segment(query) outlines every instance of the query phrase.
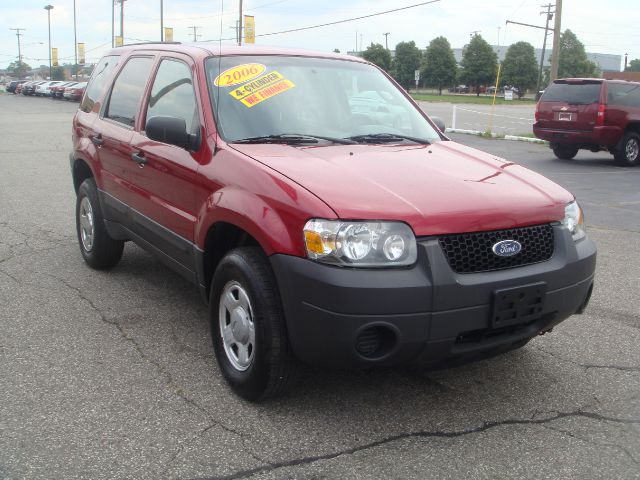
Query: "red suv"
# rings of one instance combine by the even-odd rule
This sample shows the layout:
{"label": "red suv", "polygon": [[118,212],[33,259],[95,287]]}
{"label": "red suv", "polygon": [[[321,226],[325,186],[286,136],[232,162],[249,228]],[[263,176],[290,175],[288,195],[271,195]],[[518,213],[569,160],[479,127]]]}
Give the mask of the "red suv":
{"label": "red suv", "polygon": [[586,149],[596,152],[604,149],[613,154],[618,164],[625,166],[636,166],[640,164],[640,83],[627,81],[595,79],[565,79],[555,80],[544,92],[537,105],[533,130],[537,137],[549,141],[555,155],[561,159],[572,159],[580,149]]}
{"label": "red suv", "polygon": [[[77,197],[76,221],[80,250],[88,265],[99,270],[114,267],[121,258],[124,241],[134,241],[198,287],[209,308],[214,349],[223,376],[238,394],[252,401],[281,393],[294,375],[298,360],[319,365],[363,368],[413,363],[431,367],[480,358],[517,348],[586,307],[593,287],[596,247],[585,233],[582,213],[572,194],[549,180],[514,163],[450,141],[386,73],[361,59],[333,54],[262,48],[230,47],[201,43],[196,45],[154,44],[120,47],[105,55],[96,67],[74,119],[71,169]],[[362,110],[354,100],[366,93],[380,104],[376,109]]]}

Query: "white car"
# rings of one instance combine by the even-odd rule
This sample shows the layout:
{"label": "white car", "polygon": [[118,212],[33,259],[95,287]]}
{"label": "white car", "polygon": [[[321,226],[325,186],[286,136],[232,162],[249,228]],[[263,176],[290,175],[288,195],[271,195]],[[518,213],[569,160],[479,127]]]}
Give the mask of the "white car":
{"label": "white car", "polygon": [[35,95],[38,96],[50,96],[51,94],[51,87],[60,84],[65,83],[62,81],[49,81],[44,83],[37,86],[35,91]]}

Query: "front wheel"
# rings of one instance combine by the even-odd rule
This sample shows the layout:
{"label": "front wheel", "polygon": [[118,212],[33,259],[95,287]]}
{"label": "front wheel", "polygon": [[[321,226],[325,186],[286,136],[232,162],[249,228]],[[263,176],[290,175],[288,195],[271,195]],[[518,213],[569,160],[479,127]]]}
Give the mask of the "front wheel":
{"label": "front wheel", "polygon": [[103,217],[97,191],[97,187],[93,178],[87,178],[80,186],[77,193],[76,212],[76,222],[78,241],[83,258],[89,266],[95,269],[108,269],[114,267],[121,259],[125,242],[115,240],[110,237],[104,224]]}
{"label": "front wheel", "polygon": [[615,159],[618,164],[624,166],[636,166],[640,164],[640,135],[631,131],[626,133],[618,149],[614,154]]}
{"label": "front wheel", "polygon": [[295,376],[296,362],[290,350],[283,313],[275,279],[267,258],[258,247],[241,247],[231,251],[220,262],[213,277],[210,300],[210,323],[215,354],[223,376],[234,391],[243,398],[253,401],[279,396],[285,391]]}
{"label": "front wheel", "polygon": [[569,145],[556,144],[552,144],[551,147],[553,151],[555,156],[559,159],[566,160],[570,160],[574,158],[577,154],[579,149],[576,147]]}

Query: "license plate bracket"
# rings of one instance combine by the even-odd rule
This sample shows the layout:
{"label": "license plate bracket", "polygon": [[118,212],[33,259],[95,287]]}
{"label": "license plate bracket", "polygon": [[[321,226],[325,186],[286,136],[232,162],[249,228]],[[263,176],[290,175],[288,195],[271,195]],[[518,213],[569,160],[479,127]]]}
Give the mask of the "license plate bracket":
{"label": "license plate bracket", "polygon": [[491,319],[491,325],[494,329],[532,322],[542,316],[547,286],[545,282],[537,283],[519,287],[496,290],[493,295],[493,299]]}

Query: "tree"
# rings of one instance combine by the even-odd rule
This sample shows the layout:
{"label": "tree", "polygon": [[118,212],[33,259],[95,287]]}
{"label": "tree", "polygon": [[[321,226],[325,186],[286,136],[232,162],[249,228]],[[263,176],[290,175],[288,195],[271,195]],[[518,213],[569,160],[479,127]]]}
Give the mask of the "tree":
{"label": "tree", "polygon": [[527,89],[532,88],[537,84],[538,69],[533,46],[527,42],[522,41],[511,45],[507,51],[502,66],[502,72],[503,84],[518,87],[518,95],[521,99]]}
{"label": "tree", "polygon": [[482,85],[487,85],[491,83],[495,80],[497,65],[497,56],[489,44],[480,35],[475,34],[468,45],[463,49],[463,57],[461,63],[461,73],[460,77],[463,82],[471,86],[476,87],[476,92],[479,97],[479,87]]}
{"label": "tree", "polygon": [[582,77],[594,77],[598,76],[598,70],[597,65],[593,62],[588,60],[586,54],[584,44],[582,44],[571,30],[567,29],[561,34],[560,41],[558,76],[559,78]]}
{"label": "tree", "polygon": [[427,48],[423,59],[422,76],[427,86],[436,87],[441,95],[443,87],[454,84],[456,79],[457,69],[457,65],[453,51],[448,40],[444,37],[440,36],[432,40]]}
{"label": "tree", "polygon": [[630,61],[626,69],[626,71],[635,72],[640,72],[640,59],[635,59]]}
{"label": "tree", "polygon": [[335,53],[339,53],[337,54],[341,53],[340,50],[341,49],[336,48],[332,51]]}
{"label": "tree", "polygon": [[384,70],[389,71],[391,64],[391,53],[380,44],[371,43],[366,49],[363,53],[363,58],[368,61],[378,66]]}
{"label": "tree", "polygon": [[63,66],[54,66],[56,67],[52,67],[51,81],[52,80],[64,80],[65,78],[65,70]]}
{"label": "tree", "polygon": [[415,84],[415,71],[419,69],[422,56],[414,41],[402,42],[396,45],[395,54],[391,69],[394,77],[406,90]]}
{"label": "tree", "polygon": [[28,64],[23,62],[15,61],[8,64],[7,70],[11,75],[19,79],[23,79],[31,68]]}

